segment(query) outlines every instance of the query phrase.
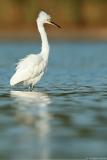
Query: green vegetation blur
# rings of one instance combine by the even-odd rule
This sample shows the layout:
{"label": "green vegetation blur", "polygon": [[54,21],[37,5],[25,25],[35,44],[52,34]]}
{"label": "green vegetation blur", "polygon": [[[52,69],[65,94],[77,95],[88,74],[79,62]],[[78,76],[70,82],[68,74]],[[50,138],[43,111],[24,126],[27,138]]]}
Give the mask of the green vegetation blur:
{"label": "green vegetation blur", "polygon": [[22,27],[28,27],[34,24],[35,20],[37,15],[40,10],[43,10],[47,12],[53,16],[56,21],[68,28],[69,27],[102,27],[107,26],[107,0],[4,0],[0,1],[0,28],[8,27],[12,28],[17,27],[15,28]]}

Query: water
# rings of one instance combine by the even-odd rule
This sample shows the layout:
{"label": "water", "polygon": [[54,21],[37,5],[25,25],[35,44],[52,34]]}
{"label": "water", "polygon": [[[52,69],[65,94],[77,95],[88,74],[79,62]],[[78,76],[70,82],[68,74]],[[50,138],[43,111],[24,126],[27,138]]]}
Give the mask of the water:
{"label": "water", "polygon": [[13,88],[10,87],[9,82],[10,77],[14,72],[15,64],[19,59],[24,57],[28,53],[38,53],[41,44],[37,42],[19,42],[0,42],[0,159],[8,159],[12,160],[19,159],[56,159],[78,158],[107,157],[107,42],[89,42],[53,41],[51,43],[51,51],[49,59],[48,69],[46,74],[35,88],[33,92],[28,92],[26,87],[20,85]]}

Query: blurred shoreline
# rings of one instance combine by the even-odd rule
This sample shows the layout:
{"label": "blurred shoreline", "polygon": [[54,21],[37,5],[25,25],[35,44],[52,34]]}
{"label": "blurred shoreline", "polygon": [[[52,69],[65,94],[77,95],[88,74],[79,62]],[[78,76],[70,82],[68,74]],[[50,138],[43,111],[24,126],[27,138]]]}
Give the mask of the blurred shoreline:
{"label": "blurred shoreline", "polygon": [[[81,28],[83,29],[79,28],[69,28],[65,29],[63,28],[59,30],[51,28],[50,30],[48,26],[47,31],[49,39],[70,40],[96,40],[101,41],[99,40],[107,41],[107,28]],[[37,30],[38,29],[32,28],[27,28],[25,29],[1,29],[0,32],[0,41],[5,40],[36,40],[40,38],[39,34]]]}
{"label": "blurred shoreline", "polygon": [[46,28],[50,31],[48,32],[47,32],[50,38],[63,40],[64,39],[79,40],[83,39],[88,40],[107,40],[107,19],[105,15],[107,15],[107,0],[65,0],[59,0],[61,1],[54,0],[48,1],[50,0],[43,0],[45,1],[37,0],[5,0],[1,2],[0,9],[0,40],[14,39],[25,40],[35,40],[39,38],[36,26],[36,19],[40,11],[43,10],[50,14],[52,18],[52,20],[59,24],[63,28],[60,30],[56,29],[47,25],[46,24]]}

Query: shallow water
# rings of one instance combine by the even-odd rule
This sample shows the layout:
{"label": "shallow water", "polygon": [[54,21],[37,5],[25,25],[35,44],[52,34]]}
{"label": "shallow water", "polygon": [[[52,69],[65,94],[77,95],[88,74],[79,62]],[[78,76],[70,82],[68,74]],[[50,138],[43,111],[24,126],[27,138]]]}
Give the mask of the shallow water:
{"label": "shallow water", "polygon": [[9,80],[14,72],[15,64],[19,59],[30,53],[38,53],[41,44],[37,42],[19,42],[0,42],[0,159],[29,159],[53,159],[57,158],[64,159],[70,158],[101,157],[107,157],[107,42],[90,42],[54,41],[51,42],[51,50],[47,72],[40,82],[38,83],[33,92],[28,92],[26,88],[20,85],[13,88],[10,87]]}

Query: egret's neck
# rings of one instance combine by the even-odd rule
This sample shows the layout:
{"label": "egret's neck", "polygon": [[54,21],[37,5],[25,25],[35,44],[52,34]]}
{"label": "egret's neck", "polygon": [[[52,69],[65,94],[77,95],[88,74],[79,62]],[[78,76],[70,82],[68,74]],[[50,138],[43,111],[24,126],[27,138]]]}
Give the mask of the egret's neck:
{"label": "egret's neck", "polygon": [[43,56],[44,60],[48,61],[46,60],[48,60],[49,50],[49,46],[46,32],[45,31],[43,23],[42,25],[38,20],[37,22],[38,30],[39,30],[42,42],[42,46],[41,53]]}

